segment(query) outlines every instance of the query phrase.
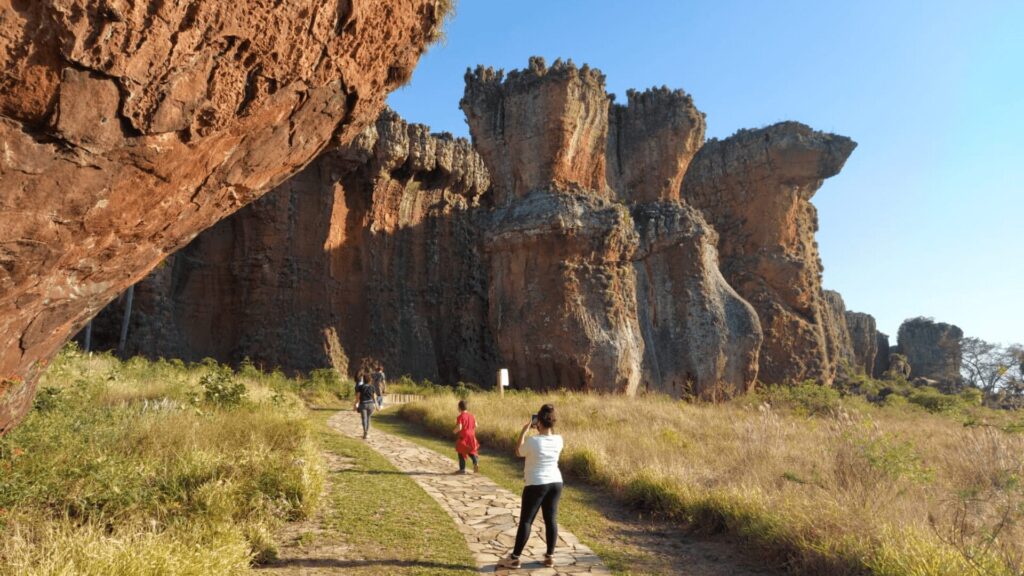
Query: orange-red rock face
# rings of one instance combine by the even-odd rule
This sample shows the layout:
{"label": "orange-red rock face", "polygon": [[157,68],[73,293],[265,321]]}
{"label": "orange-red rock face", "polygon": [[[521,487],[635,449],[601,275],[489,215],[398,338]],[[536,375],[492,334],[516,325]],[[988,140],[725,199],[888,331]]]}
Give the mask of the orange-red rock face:
{"label": "orange-red rock face", "polygon": [[116,0],[0,0],[0,186],[0,378],[9,379],[0,389],[0,432],[11,427],[31,405],[36,371],[74,331],[117,294],[203,230],[269,190],[308,163],[332,137],[347,143],[378,115],[388,91],[407,79],[441,18],[430,0],[383,1],[303,0],[286,3],[229,3],[210,0],[175,2]]}
{"label": "orange-red rock face", "polygon": [[[126,353],[198,361],[205,357],[236,364],[247,357],[262,367],[306,371],[331,365],[354,376],[362,357],[378,358],[392,375],[408,374],[437,381],[490,381],[496,366],[493,342],[487,329],[486,272],[482,250],[482,230],[486,223],[480,204],[490,185],[486,168],[466,140],[430,135],[423,125],[410,125],[387,111],[350,145],[332,148],[283,185],[203,233],[138,285]],[[116,302],[94,322],[94,344],[113,348],[123,308]]]}
{"label": "orange-red rock face", "polygon": [[468,75],[463,104],[475,145],[493,175],[497,208],[487,242],[491,265],[489,293],[490,324],[498,345],[498,355],[510,368],[515,385],[536,389],[560,388],[634,393],[641,387],[680,395],[725,396],[748,389],[756,375],[760,330],[754,311],[732,291],[718,272],[714,235],[696,212],[678,204],[678,186],[704,135],[703,116],[684,93],[659,90],[630,94],[628,106],[612,106],[599,71],[557,62],[549,69],[535,57],[527,70],[504,74],[481,68]]}
{"label": "orange-red rock face", "polygon": [[[487,383],[498,366],[510,367],[515,387],[633,393],[644,390],[721,399],[750,389],[761,369],[783,367],[796,379],[835,362],[851,337],[838,320],[846,315],[838,295],[826,308],[814,238],[815,218],[809,199],[825,177],[838,171],[853,143],[788,124],[703,145],[704,118],[685,93],[660,89],[631,94],[627,106],[612,105],[599,71],[558,63],[549,68],[536,58],[528,70],[503,75],[484,68],[468,75],[464,102],[474,145],[408,125],[389,112],[350,144],[330,149],[292,180],[201,236],[173,260],[172,273],[158,271],[173,308],[175,342],[148,340],[160,331],[132,328],[141,335],[137,350],[156,356],[168,351],[194,361],[208,355],[235,363],[247,355],[260,364],[304,370],[333,364],[352,373],[363,356],[381,358],[389,374]],[[167,307],[149,304],[149,290],[139,290],[139,323],[151,312],[165,319]]]}
{"label": "orange-red rock face", "polygon": [[838,173],[856,144],[846,137],[818,132],[796,122],[785,122],[762,129],[741,131],[728,139],[708,141],[693,160],[686,175],[682,191],[682,200],[698,208],[720,236],[719,250],[723,275],[742,297],[755,307],[765,334],[760,357],[760,380],[770,383],[787,383],[811,378],[830,384],[836,373],[836,344],[829,342],[824,294],[821,285],[822,268],[814,236],[818,226],[816,210],[809,201],[825,179]]}

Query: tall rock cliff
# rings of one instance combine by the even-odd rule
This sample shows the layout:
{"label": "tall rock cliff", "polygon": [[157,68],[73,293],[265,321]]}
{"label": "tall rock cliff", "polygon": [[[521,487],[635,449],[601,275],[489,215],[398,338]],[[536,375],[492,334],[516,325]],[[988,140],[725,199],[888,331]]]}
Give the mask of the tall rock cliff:
{"label": "tall rock cliff", "polygon": [[837,371],[827,334],[827,304],[821,288],[822,267],[814,236],[818,226],[816,210],[810,200],[825,179],[838,173],[856,145],[850,138],[818,132],[796,122],[785,122],[756,130],[743,130],[724,140],[711,140],[699,150],[686,174],[682,190],[683,201],[699,209],[720,236],[719,248],[722,272],[729,284],[756,309],[764,332],[764,343],[761,350],[759,379],[769,383],[784,383],[812,378],[830,384]]}
{"label": "tall rock cliff", "polygon": [[890,344],[888,335],[881,332],[876,332],[876,344],[877,352],[875,358],[875,362],[871,372],[873,378],[882,378],[890,367]]}
{"label": "tall rock cliff", "polygon": [[[428,135],[424,126],[407,125],[389,112],[350,145],[330,149],[294,179],[196,239],[153,279],[164,287],[140,287],[139,294],[165,293],[172,304],[140,309],[137,322],[161,321],[167,329],[131,327],[135,334],[165,334],[161,340],[133,339],[134,350],[156,356],[168,352],[193,360],[208,356],[235,363],[247,355],[260,364],[302,370],[372,356],[382,360],[390,373],[453,381],[489,382],[498,365],[511,367],[516,387],[615,391],[630,394],[642,389],[719,398],[747,390],[756,379],[761,332],[755,311],[728,284],[718,270],[717,235],[697,211],[679,202],[673,193],[703,137],[703,117],[684,93],[659,90],[631,94],[629,106],[613,106],[598,71],[559,62],[549,68],[536,58],[528,70],[505,75],[482,68],[468,75],[465,105],[479,155],[464,141]],[[608,181],[607,163],[614,164],[614,188]],[[612,138],[621,149],[613,155],[607,148]]]}
{"label": "tall rock cliff", "polygon": [[879,349],[878,336],[875,318],[869,314],[857,312],[845,311],[845,318],[853,350],[852,366],[855,372],[871,376],[874,370]]}
{"label": "tall rock cliff", "polygon": [[[303,371],[333,365],[343,372],[354,372],[360,359],[373,356],[393,373],[446,381],[484,381],[495,367],[492,339],[481,319],[486,316],[486,268],[482,261],[480,201],[490,185],[486,168],[466,140],[429,134],[423,125],[409,125],[391,112],[384,112],[374,126],[364,131],[351,145],[330,149],[288,182],[201,235],[138,286],[143,298],[131,327],[128,354],[176,356],[193,362],[207,356],[235,364],[247,357],[267,368],[276,366]],[[169,313],[152,316],[146,295],[159,293]],[[120,319],[120,306],[113,306],[104,316]],[[117,323],[109,321],[96,332],[101,337]]]}
{"label": "tall rock cliff", "polygon": [[948,390],[956,390],[962,381],[960,373],[962,356],[961,343],[963,332],[958,326],[937,322],[928,318],[919,317],[904,321],[898,330],[897,343],[898,352],[905,356],[910,366],[910,377],[921,377],[938,381],[942,387]]}
{"label": "tall rock cliff", "polygon": [[497,341],[499,357],[510,366],[514,382],[524,387],[612,391],[632,394],[640,387],[672,393],[721,398],[747,389],[754,381],[761,334],[755,313],[728,285],[717,270],[716,235],[697,212],[678,203],[677,188],[704,135],[704,117],[682,91],[655,90],[630,94],[627,106],[612,106],[599,71],[557,61],[549,68],[537,57],[526,70],[508,73],[482,68],[468,74],[463,106],[475,144],[494,176],[496,210],[486,243],[491,267],[489,295],[490,325]]}
{"label": "tall rock cliff", "polygon": [[204,229],[263,194],[303,167],[333,138],[347,143],[378,116],[387,92],[405,81],[441,22],[437,1],[368,2],[301,0],[285,3],[230,3],[208,0],[130,2],[123,0],[38,0],[0,2],[0,137],[5,153],[0,156],[0,378],[0,433],[15,423],[31,405],[37,371],[71,334],[115,296]]}
{"label": "tall rock cliff", "polygon": [[490,261],[489,322],[497,340],[500,357],[509,367],[514,383],[533,389],[564,388],[573,390],[635,392],[640,385],[643,342],[636,314],[636,281],[631,262],[640,243],[627,207],[613,201],[605,170],[609,100],[604,88],[604,77],[596,70],[558,61],[549,69],[540,58],[532,58],[528,69],[507,74],[483,67],[468,73],[462,103],[475,145],[494,177],[496,210],[486,241]]}

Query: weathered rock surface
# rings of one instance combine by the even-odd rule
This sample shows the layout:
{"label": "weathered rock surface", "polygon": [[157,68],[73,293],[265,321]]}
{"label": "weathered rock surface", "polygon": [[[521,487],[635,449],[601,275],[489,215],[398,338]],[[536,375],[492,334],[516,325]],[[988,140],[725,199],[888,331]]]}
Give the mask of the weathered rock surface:
{"label": "weathered rock surface", "polygon": [[904,321],[898,330],[897,344],[899,352],[906,357],[911,369],[910,376],[926,378],[939,382],[944,389],[953,390],[959,387],[961,380],[960,372],[962,355],[961,344],[963,333],[958,326],[937,322],[929,318],[919,317]]}
{"label": "weathered rock surface", "polygon": [[727,398],[750,389],[757,377],[758,355],[763,337],[756,313],[726,282],[718,268],[717,235],[694,208],[674,202],[652,202],[634,206],[632,213],[641,241],[634,267],[637,283],[638,318],[645,345],[643,379],[648,388],[678,396],[693,395],[708,399]]}
{"label": "weathered rock surface", "polygon": [[[498,344],[499,357],[509,365],[515,384],[535,389],[560,388],[634,393],[640,386],[681,395],[724,396],[747,389],[754,381],[760,332],[755,314],[718,274],[713,232],[694,210],[678,205],[675,190],[704,134],[703,117],[684,93],[664,90],[632,93],[627,107],[612,107],[599,71],[558,61],[550,68],[535,57],[527,70],[508,73],[481,68],[467,74],[463,102],[474,143],[494,176],[496,212],[487,243],[490,260],[490,324]],[[640,203],[631,214],[621,202]]]}
{"label": "weathered rock surface", "polygon": [[890,366],[889,362],[890,348],[889,336],[881,332],[876,332],[876,345],[877,351],[873,368],[871,373],[873,378],[881,378],[889,370]]}
{"label": "weathered rock surface", "polygon": [[906,380],[910,378],[912,367],[906,356],[895,351],[895,347],[891,347],[888,356],[888,368],[882,376],[888,379],[901,379]]}
{"label": "weathered rock surface", "polygon": [[367,2],[297,0],[289,3],[229,3],[204,0],[153,2],[74,0],[17,1],[0,3],[0,189],[0,375],[9,380],[0,387],[0,433],[24,415],[34,394],[34,374],[71,334],[117,294],[202,231],[278,184],[308,163],[333,138],[347,143],[378,116],[388,91],[405,81],[441,22],[433,1]]}
{"label": "weathered rock surface", "polygon": [[607,149],[608,180],[623,202],[648,202],[679,199],[680,187],[687,169],[694,156],[703,144],[706,127],[703,113],[696,108],[691,97],[681,90],[669,90],[665,87],[641,92],[631,90],[627,92],[627,106],[613,104],[609,113],[609,138]]}
{"label": "weathered rock surface", "polygon": [[720,235],[719,250],[723,275],[738,293],[755,307],[765,335],[760,357],[760,380],[770,383],[784,383],[812,378],[830,384],[837,371],[826,332],[826,304],[821,287],[822,267],[814,236],[818,227],[816,209],[809,201],[825,179],[838,173],[856,144],[846,137],[818,132],[796,122],[786,122],[755,130],[742,130],[728,139],[708,141],[695,156],[684,178],[682,200],[701,210],[706,220]]}
{"label": "weathered rock surface", "polygon": [[[878,335],[875,318],[869,314],[857,312],[845,311],[845,318],[853,351],[852,366],[855,372],[871,376],[874,369],[879,348]],[[886,348],[888,347],[886,336]]]}
{"label": "weathered rock surface", "polygon": [[832,290],[823,290],[824,308],[823,323],[828,357],[834,366],[837,376],[845,378],[853,373],[854,354],[852,342],[845,315],[845,303],[840,293]]}
{"label": "weathered rock surface", "polygon": [[[408,126],[389,113],[351,145],[330,150],[291,181],[201,236],[174,258],[163,288],[172,302],[171,343],[132,341],[146,354],[159,355],[168,349],[191,361],[207,356],[234,363],[246,356],[263,365],[302,370],[332,364],[344,370],[347,358],[373,356],[382,359],[390,374],[408,373],[418,378],[489,382],[499,364],[511,368],[514,386],[541,389],[562,388],[632,393],[644,389],[721,398],[749,388],[756,379],[761,332],[755,311],[727,284],[718,269],[715,233],[697,211],[670,197],[703,134],[703,117],[681,92],[634,93],[626,109],[611,107],[599,71],[558,63],[549,69],[536,59],[529,70],[505,76],[485,68],[469,75],[465,105],[480,156],[464,141],[428,135],[424,126]],[[616,158],[616,189],[606,182],[608,118],[631,114],[624,142],[638,142],[639,151],[625,149]],[[640,110],[656,119],[676,118],[688,132],[663,137],[665,150],[657,148],[659,122],[642,119]],[[641,177],[666,158],[672,164],[653,180]],[[637,175],[636,184],[626,184],[621,174]],[[139,322],[151,316],[140,309]]]}
{"label": "weathered rock surface", "polygon": [[[282,186],[208,230],[137,286],[138,304],[131,327],[128,354],[177,357],[194,362],[206,356],[236,364],[247,357],[262,366],[304,371],[331,365],[355,376],[357,359],[373,356],[393,373],[446,381],[486,381],[496,366],[493,341],[486,327],[486,270],[481,253],[483,218],[477,209],[490,184],[485,166],[466,140],[429,134],[423,125],[408,125],[392,112],[384,112],[374,126],[364,131],[351,145],[331,149]],[[167,314],[151,315],[148,294],[159,293]],[[95,328],[100,346],[117,321]],[[113,306],[96,320],[109,316],[120,320],[121,307]]]}

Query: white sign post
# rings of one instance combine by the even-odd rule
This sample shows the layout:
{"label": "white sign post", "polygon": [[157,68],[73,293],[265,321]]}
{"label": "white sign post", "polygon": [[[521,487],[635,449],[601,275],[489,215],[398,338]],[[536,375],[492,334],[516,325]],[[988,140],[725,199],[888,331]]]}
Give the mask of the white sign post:
{"label": "white sign post", "polygon": [[500,368],[497,375],[497,380],[499,391],[499,395],[503,397],[504,389],[509,386],[509,380],[508,369],[504,368]]}

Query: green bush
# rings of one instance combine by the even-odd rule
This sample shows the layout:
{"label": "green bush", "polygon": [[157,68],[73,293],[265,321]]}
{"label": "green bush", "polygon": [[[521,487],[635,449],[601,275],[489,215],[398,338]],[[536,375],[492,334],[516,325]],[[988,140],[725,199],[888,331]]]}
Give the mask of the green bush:
{"label": "green bush", "polygon": [[907,399],[911,403],[920,406],[932,413],[946,413],[958,411],[962,409],[964,405],[963,400],[957,396],[944,394],[933,388],[925,386],[911,391]]}
{"label": "green bush", "polygon": [[222,407],[235,407],[241,405],[247,394],[246,384],[235,380],[230,372],[222,369],[216,369],[200,377],[199,383],[203,390],[203,397],[206,402]]}
{"label": "green bush", "polygon": [[838,412],[841,406],[841,396],[838,390],[818,384],[811,379],[800,384],[789,386],[780,385],[767,387],[759,392],[759,397],[770,405],[777,408],[787,408],[798,415],[813,416],[833,415]]}

